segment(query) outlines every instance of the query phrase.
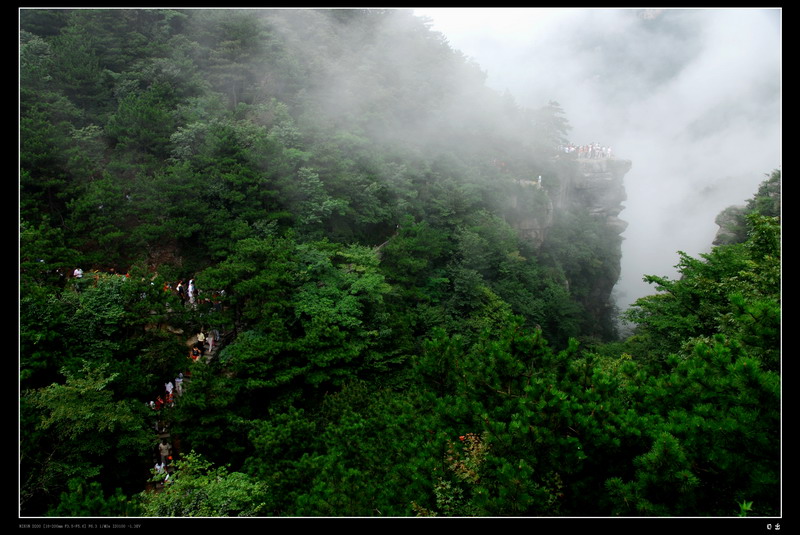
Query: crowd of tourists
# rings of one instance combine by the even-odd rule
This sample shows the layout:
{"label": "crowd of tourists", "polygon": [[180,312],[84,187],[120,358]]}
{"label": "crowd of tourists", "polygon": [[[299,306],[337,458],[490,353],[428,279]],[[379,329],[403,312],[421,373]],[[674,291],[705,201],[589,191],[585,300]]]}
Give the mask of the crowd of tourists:
{"label": "crowd of tourists", "polygon": [[193,361],[197,361],[202,356],[206,354],[213,354],[215,344],[219,341],[220,335],[218,330],[213,328],[208,330],[208,332],[199,331],[196,337],[196,342],[192,344],[189,354],[189,358]]}
{"label": "crowd of tourists", "polygon": [[595,142],[584,145],[579,145],[569,144],[559,146],[559,151],[568,154],[576,154],[579,159],[601,159],[612,158],[612,151],[611,147],[601,145]]}
{"label": "crowd of tourists", "polygon": [[[169,425],[162,417],[162,409],[174,406],[177,398],[183,394],[185,378],[191,375],[187,370],[186,375],[182,372],[164,384],[164,390],[153,400],[146,403],[147,407],[155,413],[154,430],[160,439],[155,452],[155,465],[151,472],[157,476],[156,488],[160,488],[168,482],[172,471],[173,447],[169,440]],[[225,291],[210,291],[201,296],[192,277],[186,282],[182,279],[175,283],[165,282],[162,289],[177,296],[183,305],[195,308],[200,304],[207,304],[218,310],[221,306],[221,301]],[[220,340],[220,333],[216,328],[201,329],[193,339],[189,351],[188,358],[195,362],[205,355],[212,355]],[[95,269],[87,272],[77,266],[72,272],[71,277],[64,277],[64,273],[59,270],[62,278],[71,278],[77,290],[81,290],[88,285],[96,284],[101,277],[118,276],[130,279],[130,273],[121,274],[116,272],[114,268],[104,271]],[[158,275],[153,275],[149,284],[153,284]]]}
{"label": "crowd of tourists", "polygon": [[[225,291],[212,291],[200,292],[197,288],[193,278],[185,282],[183,278],[174,283],[167,281],[163,283],[163,290],[177,296],[183,304],[196,308],[198,305],[207,304],[211,306],[216,310],[221,309],[221,299],[224,297]],[[84,272],[83,268],[77,267],[72,272],[72,277],[76,289],[80,290],[91,282],[95,285],[101,276],[120,276],[129,279],[130,273],[121,274],[116,272],[113,267],[106,271],[101,271],[96,269],[89,272]],[[154,274],[150,280],[152,285],[158,275]]]}
{"label": "crowd of tourists", "polygon": [[[157,395],[155,400],[148,402],[147,406],[155,413],[154,428],[155,432],[160,439],[154,452],[155,464],[151,471],[156,488],[161,488],[169,482],[173,469],[172,463],[173,457],[173,446],[170,441],[169,422],[162,418],[162,409],[174,406],[177,399],[183,395],[185,379],[191,378],[191,374],[188,370],[185,374],[181,372],[172,380],[168,380],[164,385],[163,391]],[[212,355],[220,339],[220,332],[216,329],[212,328],[205,331],[201,329],[193,339],[189,353],[189,359],[196,362],[202,355]]]}
{"label": "crowd of tourists", "polygon": [[163,288],[165,292],[171,292],[178,296],[183,304],[196,308],[198,304],[207,304],[212,306],[214,310],[219,310],[221,306],[221,299],[225,294],[224,290],[204,292],[202,296],[196,287],[194,279],[189,279],[187,284],[182,278],[174,285],[166,281]]}
{"label": "crowd of tourists", "polygon": [[161,418],[161,410],[166,407],[173,407],[175,403],[175,398],[180,397],[183,393],[184,374],[180,372],[174,381],[170,380],[164,385],[164,393],[157,396],[155,400],[148,403],[149,408],[155,413],[154,429],[159,441],[154,451],[155,463],[152,473],[156,478],[155,482],[157,488],[161,488],[168,481],[172,471],[173,447],[169,439],[169,423]]}
{"label": "crowd of tourists", "polygon": [[[174,407],[175,397],[183,394],[183,385],[184,375],[182,372],[172,381],[168,381],[165,385],[165,393],[157,396],[155,400],[149,402],[149,406],[151,410],[158,411],[165,407]],[[157,423],[156,428],[156,432],[162,432],[163,430]]]}

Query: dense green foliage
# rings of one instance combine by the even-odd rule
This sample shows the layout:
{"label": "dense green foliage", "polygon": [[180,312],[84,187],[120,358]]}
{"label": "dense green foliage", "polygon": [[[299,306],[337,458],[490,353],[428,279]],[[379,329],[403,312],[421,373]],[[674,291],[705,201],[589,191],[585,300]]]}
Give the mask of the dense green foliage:
{"label": "dense green foliage", "polygon": [[717,216],[716,223],[721,227],[714,241],[715,245],[742,243],[747,239],[748,228],[746,218],[748,214],[756,213],[772,217],[779,217],[781,213],[781,171],[776,169],[762,182],[758,190],[754,195],[745,205],[728,207]]}
{"label": "dense green foliage", "polygon": [[[554,157],[570,128],[557,102],[531,111],[484,87],[482,72],[412,14],[401,10],[22,10],[20,14],[20,509],[23,516],[598,516],[631,515],[734,516],[746,502],[752,515],[780,514],[780,260],[779,173],[752,202],[745,238],[695,259],[680,253],[680,280],[648,276],[658,293],[640,300],[627,316],[637,327],[633,337],[615,342],[608,299],[618,271],[620,237],[588,212],[550,213],[561,179],[575,172],[575,160]],[[152,469],[157,444],[150,402],[182,371],[187,377],[184,394],[160,412],[176,442],[175,469],[166,483]],[[200,329],[221,331],[220,349],[209,362],[187,360],[187,341]],[[517,222],[532,215],[552,222],[541,245],[520,237]],[[199,300],[188,305],[173,290],[177,280],[195,280]],[[523,185],[544,174],[541,187]]]}
{"label": "dense green foliage", "polygon": [[264,483],[255,481],[245,474],[238,472],[231,472],[225,467],[214,467],[199,455],[191,452],[175,463],[175,472],[167,482],[163,491],[158,493],[146,493],[143,498],[142,509],[143,516],[168,517],[206,517],[235,516],[244,517],[255,516],[262,512],[269,489]]}

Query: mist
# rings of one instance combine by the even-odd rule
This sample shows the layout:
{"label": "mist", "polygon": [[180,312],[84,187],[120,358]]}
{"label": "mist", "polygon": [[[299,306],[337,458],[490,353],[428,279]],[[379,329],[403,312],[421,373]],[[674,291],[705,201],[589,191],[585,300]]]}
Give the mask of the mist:
{"label": "mist", "polygon": [[640,297],[656,291],[641,279],[644,275],[675,276],[679,250],[695,256],[709,251],[718,228],[713,220],[727,206],[744,204],[771,171],[781,167],[781,9],[635,9],[443,8],[415,10],[416,15],[429,19],[431,29],[442,33],[451,46],[477,62],[487,75],[487,86],[511,94],[522,107],[539,108],[554,100],[560,104],[572,128],[568,136],[575,145],[595,142],[612,147],[616,157],[632,160],[633,167],[624,179],[628,198],[620,218],[630,223],[623,235],[621,276],[614,293],[617,304],[622,310]]}

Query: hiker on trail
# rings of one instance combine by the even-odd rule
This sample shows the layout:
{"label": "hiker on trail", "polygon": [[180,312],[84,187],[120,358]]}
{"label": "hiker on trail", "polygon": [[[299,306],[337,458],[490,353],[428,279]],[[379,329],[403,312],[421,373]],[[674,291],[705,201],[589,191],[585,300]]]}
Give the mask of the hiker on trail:
{"label": "hiker on trail", "polygon": [[164,405],[164,401],[161,396],[158,396],[155,402],[155,406],[156,410],[160,410],[163,406]]}
{"label": "hiker on trail", "polygon": [[161,479],[155,481],[157,488],[163,488],[164,483],[166,482],[169,477],[169,473],[166,470],[166,466],[162,463],[156,462],[154,467],[155,475]]}
{"label": "hiker on trail", "polygon": [[80,291],[82,289],[83,281],[83,270],[77,266],[73,272],[73,278],[75,279],[74,284],[75,289]]}
{"label": "hiker on trail", "polygon": [[219,338],[219,334],[218,330],[214,329],[211,329],[207,338],[208,344],[209,344],[208,353],[213,353],[213,349],[214,343]]}
{"label": "hiker on trail", "polygon": [[195,305],[195,301],[196,289],[194,283],[194,279],[190,279],[188,287],[188,293],[189,301],[191,305]]}
{"label": "hiker on trail", "polygon": [[161,460],[161,463],[166,466],[171,455],[171,445],[167,443],[166,439],[162,439],[162,440],[158,447]]}
{"label": "hiker on trail", "polygon": [[181,372],[177,378],[175,380],[175,389],[178,396],[182,395],[182,391],[183,373]]}
{"label": "hiker on trail", "polygon": [[173,388],[173,384],[170,380],[169,382],[165,384],[166,394],[166,404],[171,407],[174,406]]}
{"label": "hiker on trail", "polygon": [[196,345],[194,346],[193,346],[190,353],[190,357],[193,361],[197,361],[198,359],[201,355],[200,351]]}
{"label": "hiker on trail", "polygon": [[185,289],[183,282],[183,280],[180,280],[177,285],[176,287],[176,291],[182,303],[185,303],[186,300]]}
{"label": "hiker on trail", "polygon": [[204,333],[200,330],[197,335],[197,343],[198,349],[202,350],[200,351],[205,351],[205,343],[206,337]]}

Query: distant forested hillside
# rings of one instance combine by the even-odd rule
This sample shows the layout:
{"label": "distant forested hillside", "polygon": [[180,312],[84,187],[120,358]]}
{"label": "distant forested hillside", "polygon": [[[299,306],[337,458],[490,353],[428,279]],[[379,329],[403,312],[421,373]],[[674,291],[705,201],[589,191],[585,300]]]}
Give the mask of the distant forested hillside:
{"label": "distant forested hillside", "polygon": [[[609,292],[619,272],[620,230],[579,202],[563,200],[582,163],[562,148],[570,142],[567,116],[555,101],[531,110],[485,87],[482,69],[408,11],[373,9],[292,10],[20,9],[20,513],[24,516],[694,516],[777,515],[780,511],[780,221],[756,202],[740,220],[740,238],[697,259],[681,255],[679,280],[649,277],[658,293],[640,300],[627,316],[638,327],[633,338],[616,340]],[[539,223],[535,240],[520,230]]]}

